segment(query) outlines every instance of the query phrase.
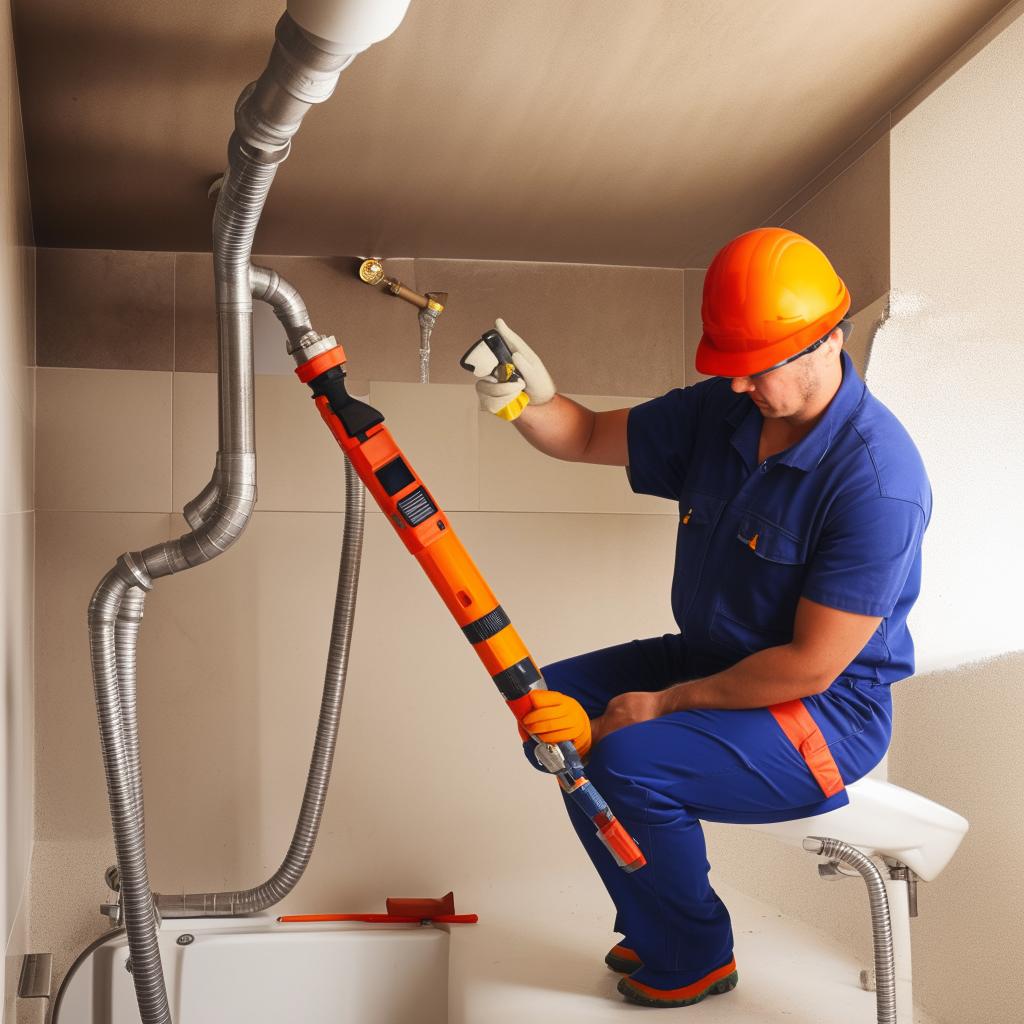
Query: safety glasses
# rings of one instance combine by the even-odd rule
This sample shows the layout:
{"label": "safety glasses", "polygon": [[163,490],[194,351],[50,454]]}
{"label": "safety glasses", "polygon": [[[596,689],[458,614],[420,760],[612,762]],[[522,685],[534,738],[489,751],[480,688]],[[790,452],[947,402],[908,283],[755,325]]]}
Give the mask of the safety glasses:
{"label": "safety glasses", "polygon": [[[780,362],[776,362],[775,366],[770,367],[766,370],[760,370],[755,374],[747,374],[752,380],[756,377],[764,377],[765,374],[769,374],[780,367],[784,367],[789,362],[795,362],[799,359],[816,351],[831,337],[831,330],[822,338],[820,338],[813,344]],[[837,330],[833,327],[833,331]]]}
{"label": "safety glasses", "polygon": [[828,333],[803,350],[763,370],[755,373],[744,375],[751,379],[762,376],[797,360],[815,351],[830,338],[835,328],[832,328]]}

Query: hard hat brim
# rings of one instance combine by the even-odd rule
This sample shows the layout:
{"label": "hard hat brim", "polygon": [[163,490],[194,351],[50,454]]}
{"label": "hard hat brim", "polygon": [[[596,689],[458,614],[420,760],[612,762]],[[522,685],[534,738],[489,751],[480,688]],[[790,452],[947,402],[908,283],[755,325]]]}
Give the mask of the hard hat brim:
{"label": "hard hat brim", "polygon": [[798,353],[834,329],[850,310],[851,298],[844,285],[843,301],[835,310],[802,328],[794,334],[768,347],[749,350],[726,351],[715,346],[706,333],[702,334],[695,357],[695,367],[698,373],[709,376],[742,377],[762,372]]}

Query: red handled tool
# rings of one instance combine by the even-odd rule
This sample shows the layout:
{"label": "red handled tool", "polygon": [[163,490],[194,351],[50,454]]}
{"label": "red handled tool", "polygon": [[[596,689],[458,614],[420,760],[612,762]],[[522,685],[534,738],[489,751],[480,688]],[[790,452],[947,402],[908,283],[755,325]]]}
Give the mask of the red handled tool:
{"label": "red handled tool", "polygon": [[308,923],[342,921],[354,921],[372,923],[419,923],[426,922],[456,924],[478,924],[478,916],[474,914],[455,914],[454,893],[450,892],[440,899],[422,898],[386,898],[386,913],[299,915],[280,916],[276,919],[281,923]]}
{"label": "red handled tool", "polygon": [[[319,412],[347,457],[411,554],[416,558],[460,627],[520,724],[532,707],[529,691],[545,688],[543,678],[516,630],[457,537],[447,517],[407,461],[383,424],[383,414],[346,393],[344,366],[347,357],[336,342],[295,369],[300,380],[310,386]],[[544,768],[556,776],[561,787],[593,821],[602,840],[622,869],[634,871],[646,863],[641,851],[586,776],[579,755],[571,743],[550,744],[538,742],[535,756]],[[335,340],[326,338],[317,347]]]}
{"label": "red handled tool", "polygon": [[445,924],[478,924],[478,916],[474,914],[456,915],[436,915],[425,917],[389,914],[362,914],[291,915],[278,917],[278,923],[315,923],[349,921],[368,923],[421,923],[425,921]]}

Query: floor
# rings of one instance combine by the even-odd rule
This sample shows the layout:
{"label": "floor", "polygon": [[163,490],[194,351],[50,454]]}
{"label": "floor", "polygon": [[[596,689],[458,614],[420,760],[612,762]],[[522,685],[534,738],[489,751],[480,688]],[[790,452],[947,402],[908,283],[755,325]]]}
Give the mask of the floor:
{"label": "floor", "polygon": [[[875,994],[861,990],[858,973],[864,965],[829,936],[783,915],[774,907],[719,884],[715,887],[729,905],[733,920],[740,982],[736,990],[689,1008],[654,1011],[624,1003],[615,988],[619,976],[605,968],[602,957],[614,939],[608,932],[608,908],[600,897],[580,900],[581,887],[575,883],[550,885],[552,877],[532,883],[532,899],[524,899],[523,885],[495,885],[482,906],[456,909],[481,911],[478,925],[450,925],[448,1024],[519,1024],[536,1018],[565,1024],[619,1024],[653,1012],[655,1021],[685,1020],[694,1024],[762,1024],[875,1024]],[[21,1001],[17,1024],[42,1024],[45,1000]],[[913,1024],[941,1024],[938,1020],[918,1011]],[[527,906],[548,908],[544,917],[527,912]],[[185,922],[165,922],[172,931]],[[178,1024],[188,1024],[192,1017],[186,1013]],[[392,1024],[415,1024],[405,1019]]]}
{"label": "floor", "polygon": [[[615,988],[619,976],[604,967],[603,956],[613,941],[603,909],[590,920],[577,911],[572,919],[531,917],[514,905],[481,917],[479,925],[452,926],[451,957],[450,1024],[520,1024],[537,1016],[567,1024],[618,1024],[655,1011],[625,1004]],[[656,1011],[656,1021],[684,1020],[701,1024],[755,1024],[784,1021],[788,1024],[874,1024],[876,995],[862,990],[859,983],[860,965],[849,953],[824,934],[783,917],[774,907],[717,885],[733,916],[739,984],[733,992],[710,998],[694,1007]],[[934,1019],[918,1012],[913,1024],[940,1024]]]}

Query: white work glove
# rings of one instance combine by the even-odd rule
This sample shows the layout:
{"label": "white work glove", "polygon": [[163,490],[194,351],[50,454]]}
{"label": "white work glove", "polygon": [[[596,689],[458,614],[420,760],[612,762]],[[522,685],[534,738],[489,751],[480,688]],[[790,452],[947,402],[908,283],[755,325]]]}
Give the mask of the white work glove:
{"label": "white work glove", "polygon": [[[516,332],[512,331],[500,317],[494,325],[512,353],[512,360],[522,379],[500,383],[488,377],[477,379],[476,386],[479,404],[482,410],[509,420],[516,419],[528,402],[538,405],[550,402],[556,392],[554,384],[542,361]],[[525,392],[526,400],[520,395]]]}

